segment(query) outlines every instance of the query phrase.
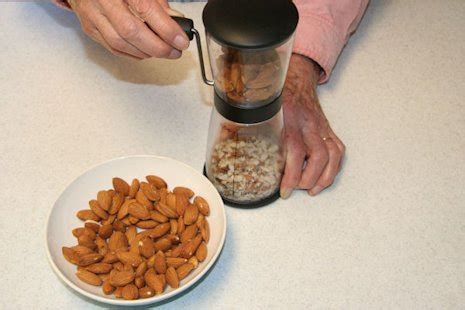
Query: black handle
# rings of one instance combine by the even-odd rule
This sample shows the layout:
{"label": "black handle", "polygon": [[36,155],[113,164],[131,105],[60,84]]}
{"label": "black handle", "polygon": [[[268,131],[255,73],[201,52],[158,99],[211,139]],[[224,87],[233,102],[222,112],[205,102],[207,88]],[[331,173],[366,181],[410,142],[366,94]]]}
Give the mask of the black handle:
{"label": "black handle", "polygon": [[194,23],[192,19],[181,17],[176,16],[172,16],[173,20],[177,22],[186,34],[188,36],[189,40],[192,40],[194,38],[194,34],[192,30],[194,27]]}

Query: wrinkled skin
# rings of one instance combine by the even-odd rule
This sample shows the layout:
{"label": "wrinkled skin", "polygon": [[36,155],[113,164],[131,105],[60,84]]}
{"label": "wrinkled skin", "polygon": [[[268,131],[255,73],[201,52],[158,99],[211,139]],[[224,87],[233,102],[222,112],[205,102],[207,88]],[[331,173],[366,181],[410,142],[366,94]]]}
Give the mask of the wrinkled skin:
{"label": "wrinkled skin", "polygon": [[181,51],[186,49],[189,45],[189,40],[178,24],[169,15],[178,15],[176,11],[170,9],[167,0],[69,0],[68,2],[79,19],[83,30],[87,35],[114,54],[139,59],[154,57],[161,58],[175,59],[181,57]]}
{"label": "wrinkled skin", "polygon": [[337,174],[340,170],[345,151],[345,146],[332,130],[319,103],[316,91],[318,81],[320,74],[320,67],[310,59],[293,53],[290,63],[283,93],[283,103],[286,156],[285,172],[281,185],[281,198],[288,198],[294,189],[305,189],[309,195],[314,196],[332,184]]}

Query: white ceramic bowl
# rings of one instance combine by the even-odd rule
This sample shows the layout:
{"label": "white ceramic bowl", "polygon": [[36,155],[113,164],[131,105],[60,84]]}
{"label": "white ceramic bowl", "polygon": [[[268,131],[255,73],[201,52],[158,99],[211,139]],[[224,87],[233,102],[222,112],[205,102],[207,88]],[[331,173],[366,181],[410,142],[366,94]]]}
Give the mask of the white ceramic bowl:
{"label": "white ceramic bowl", "polygon": [[[224,243],[226,231],[226,220],[224,206],[220,196],[212,184],[200,172],[185,164],[169,158],[154,156],[134,156],[115,159],[97,166],[89,170],[72,182],[64,191],[53,206],[48,218],[46,230],[46,240],[47,252],[51,265],[56,273],[65,283],[78,292],[96,301],[115,305],[128,306],[144,305],[158,302],[172,297],[186,290],[199,280],[213,265],[220,253]],[[77,244],[76,238],[72,235],[71,230],[77,227],[82,227],[83,223],[75,215],[78,210],[88,208],[88,201],[95,198],[98,190],[112,188],[112,178],[116,176],[120,177],[127,181],[137,178],[143,181],[148,174],[155,174],[165,179],[170,189],[176,186],[185,186],[191,188],[196,194],[204,197],[210,205],[211,213],[208,218],[212,235],[208,244],[208,257],[189,276],[182,281],[182,285],[177,289],[168,288],[163,294],[151,298],[128,301],[116,298],[112,295],[104,295],[101,288],[89,285],[79,280],[75,275],[76,267],[64,259],[62,252],[62,246],[72,246]]]}

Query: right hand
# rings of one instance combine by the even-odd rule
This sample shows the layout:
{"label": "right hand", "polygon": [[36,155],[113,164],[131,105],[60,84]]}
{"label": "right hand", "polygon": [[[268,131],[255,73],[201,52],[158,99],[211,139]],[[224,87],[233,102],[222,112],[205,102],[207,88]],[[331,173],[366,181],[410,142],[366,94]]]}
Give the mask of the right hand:
{"label": "right hand", "polygon": [[[186,49],[189,45],[189,40],[181,28],[169,15],[170,9],[166,0],[67,0],[80,21],[83,31],[90,37],[102,45],[115,55],[127,56],[138,59],[154,57],[161,58],[175,59],[181,57],[181,51]],[[150,25],[149,28],[143,21]]]}

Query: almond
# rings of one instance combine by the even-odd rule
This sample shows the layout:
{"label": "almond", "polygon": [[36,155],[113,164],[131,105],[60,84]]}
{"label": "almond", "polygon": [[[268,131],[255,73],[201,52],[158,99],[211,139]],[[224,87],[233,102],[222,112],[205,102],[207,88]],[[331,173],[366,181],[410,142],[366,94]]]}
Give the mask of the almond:
{"label": "almond", "polygon": [[97,253],[90,253],[78,257],[78,265],[83,267],[100,262],[103,258],[103,256]]}
{"label": "almond", "polygon": [[104,279],[102,286],[102,290],[105,295],[108,295],[114,292],[115,291],[115,287],[110,284],[109,279],[105,280]]}
{"label": "almond", "polygon": [[172,257],[166,257],[166,262],[167,266],[177,268],[185,264],[188,260],[184,258]]}
{"label": "almond", "polygon": [[122,232],[118,231],[114,231],[109,240],[108,244],[109,248],[112,251],[121,250],[126,250],[128,246],[128,242],[126,237]]}
{"label": "almond", "polygon": [[108,193],[111,198],[113,198],[113,196],[117,193],[112,189],[106,191],[108,192]]}
{"label": "almond", "polygon": [[122,293],[123,287],[117,287],[114,292],[115,299],[116,298],[122,298]]}
{"label": "almond", "polygon": [[178,277],[179,280],[181,280],[188,276],[188,275],[194,268],[194,266],[193,265],[189,263],[185,263],[177,268],[176,270]]}
{"label": "almond", "polygon": [[210,238],[210,229],[208,221],[206,219],[203,221],[203,225],[200,228],[200,232],[202,236],[202,237],[206,243],[208,243]]}
{"label": "almond", "polygon": [[173,193],[168,193],[166,196],[166,204],[170,207],[174,209],[176,208],[176,195]]}
{"label": "almond", "polygon": [[130,187],[129,186],[127,182],[120,178],[116,177],[112,179],[112,181],[115,191],[118,192],[122,193],[126,196],[128,196]]}
{"label": "almond", "polygon": [[112,199],[111,205],[108,211],[109,214],[113,215],[117,214],[121,207],[125,201],[125,197],[124,194],[120,193],[118,193],[114,195]]}
{"label": "almond", "polygon": [[147,268],[153,268],[155,263],[155,255],[151,256],[151,257],[147,259]]}
{"label": "almond", "polygon": [[116,215],[109,215],[109,216],[106,220],[102,220],[101,224],[104,225],[109,225],[113,224],[116,218]]}
{"label": "almond", "polygon": [[194,238],[197,233],[198,229],[196,225],[189,225],[191,226],[187,226],[181,236],[181,242],[184,243],[185,243]]}
{"label": "almond", "polygon": [[146,220],[144,221],[138,221],[136,224],[137,227],[143,229],[151,229],[157,226],[158,224],[159,223],[153,220]]}
{"label": "almond", "polygon": [[189,225],[194,224],[197,220],[199,213],[199,212],[196,206],[192,204],[189,204],[186,209],[184,215],[184,221],[185,225]]}
{"label": "almond", "polygon": [[199,214],[196,222],[195,223],[196,226],[200,229],[200,228],[203,224],[203,222],[205,218],[203,214]]}
{"label": "almond", "polygon": [[183,245],[181,252],[180,257],[187,258],[193,257],[191,256],[195,254],[195,253],[202,241],[202,236],[199,234],[193,239],[189,242]]}
{"label": "almond", "polygon": [[184,220],[182,216],[180,218],[179,216],[178,222],[177,231],[179,235],[182,235],[183,231],[184,233],[185,227]]}
{"label": "almond", "polygon": [[118,262],[118,258],[115,253],[111,252],[110,252],[105,255],[103,260],[101,260],[103,261],[101,262],[108,263],[112,264]]}
{"label": "almond", "polygon": [[135,196],[139,189],[140,184],[138,179],[133,179],[131,183],[131,184],[128,196],[132,199],[133,198],[135,198]]}
{"label": "almond", "polygon": [[194,192],[192,190],[186,187],[176,187],[173,189],[173,193],[177,195],[184,195],[190,199],[192,196],[193,198]]}
{"label": "almond", "polygon": [[98,252],[100,254],[103,256],[105,256],[108,252],[109,251],[107,242],[102,238],[100,236],[96,238],[95,242],[97,246]]}
{"label": "almond", "polygon": [[165,204],[167,203],[166,197],[167,199],[168,192],[167,188],[161,188],[163,189],[158,189],[158,193],[160,194],[160,198],[159,202],[160,201]]}
{"label": "almond", "polygon": [[77,238],[79,238],[84,232],[84,227],[79,227],[72,230],[72,232],[73,236]]}
{"label": "almond", "polygon": [[189,200],[186,195],[178,194],[176,196],[176,211],[179,216],[183,216],[186,209],[189,204]]}
{"label": "almond", "polygon": [[109,215],[108,214],[104,209],[102,209],[97,200],[90,200],[89,203],[90,208],[92,211],[94,213],[99,217],[103,219],[107,219]]}
{"label": "almond", "polygon": [[80,220],[85,221],[89,220],[98,221],[100,220],[100,217],[95,214],[92,210],[86,209],[84,210],[82,210],[78,211],[76,215]]}
{"label": "almond", "polygon": [[180,243],[180,239],[178,235],[169,234],[164,237],[170,241],[172,245],[176,245]]}
{"label": "almond", "polygon": [[174,235],[175,234],[177,233],[177,227],[178,225],[177,220],[173,219],[170,219],[170,234]]}
{"label": "almond", "polygon": [[180,245],[179,245],[172,250],[171,257],[179,258],[178,257],[180,256],[183,246],[181,243]]}
{"label": "almond", "polygon": [[[134,225],[137,224],[140,220],[140,219],[135,217],[131,215],[128,216],[128,220],[130,224],[130,225]],[[123,222],[124,224],[124,219]]]}
{"label": "almond", "polygon": [[152,201],[156,201],[160,200],[160,195],[157,191],[156,187],[153,185],[145,182],[141,182],[140,184],[140,188],[145,196],[150,200]]}
{"label": "almond", "polygon": [[[132,224],[129,220],[129,214],[128,216],[121,220],[120,221],[124,227],[122,228],[125,228],[127,226],[131,226]],[[121,230],[124,232],[125,230],[126,229]]]}
{"label": "almond", "polygon": [[153,175],[150,175],[146,176],[146,178],[149,183],[153,185],[158,189],[165,188],[167,187],[167,183],[161,178],[157,176]]}
{"label": "almond", "polygon": [[171,266],[167,268],[165,276],[166,278],[167,283],[173,288],[178,288],[179,286],[179,280],[177,274],[177,273],[174,267]]}
{"label": "almond", "polygon": [[113,263],[113,269],[117,271],[123,271],[124,266],[123,263],[122,263],[119,261],[115,262],[117,263]]}
{"label": "almond", "polygon": [[125,233],[126,229],[126,226],[129,226],[129,224],[125,224],[124,222],[116,220],[112,225],[113,225],[113,229],[114,231],[118,231],[124,233]]}
{"label": "almond", "polygon": [[82,270],[78,270],[76,273],[77,277],[84,282],[88,284],[96,286],[100,286],[102,284],[102,280],[96,275],[95,274],[88,271]]}
{"label": "almond", "polygon": [[142,220],[146,220],[150,219],[150,212],[143,206],[136,202],[133,203],[128,206],[128,213],[134,217]]}
{"label": "almond", "polygon": [[110,208],[112,201],[112,196],[105,190],[101,190],[103,191],[99,191],[97,195],[97,200],[99,205],[103,210],[108,211]]}
{"label": "almond", "polygon": [[188,263],[192,264],[195,267],[193,268],[197,268],[199,263],[198,258],[197,260],[196,256],[192,256],[192,257],[188,259]]}
{"label": "almond", "polygon": [[98,231],[101,225],[96,222],[92,221],[86,221],[84,225],[85,227],[85,228],[89,229],[94,233],[90,233],[95,236],[95,235]]}
{"label": "almond", "polygon": [[143,276],[139,276],[135,278],[134,283],[137,287],[137,288],[141,288],[145,286],[145,281]]}
{"label": "almond", "polygon": [[98,274],[98,275],[103,282],[104,282],[109,278],[109,274],[111,273],[107,273],[103,274]]}
{"label": "almond", "polygon": [[107,263],[97,263],[90,265],[87,268],[86,266],[86,270],[91,272],[95,274],[105,274],[110,272],[113,267],[111,264]]}
{"label": "almond", "polygon": [[95,250],[97,247],[93,239],[89,236],[85,234],[82,234],[78,239],[78,243],[79,245],[87,247],[92,250]]}
{"label": "almond", "polygon": [[67,261],[68,261],[73,264],[77,265],[78,264],[78,260],[79,258],[77,254],[76,254],[74,250],[68,247],[62,247],[62,251],[63,255]]}
{"label": "almond", "polygon": [[164,215],[157,211],[152,211],[150,212],[151,216],[151,219],[159,223],[164,223],[168,221],[169,219],[168,217]]}
{"label": "almond", "polygon": [[159,251],[166,251],[171,248],[172,244],[167,238],[159,238],[154,244],[154,250],[158,252]]}
{"label": "almond", "polygon": [[154,273],[146,273],[144,278],[147,285],[148,286],[154,290],[157,295],[162,293],[164,290],[164,285],[162,279],[159,277]]}
{"label": "almond", "polygon": [[128,264],[134,267],[136,267],[140,265],[143,261],[143,260],[138,254],[131,252],[117,252],[116,254],[119,260],[124,264]]}
{"label": "almond", "polygon": [[139,242],[139,250],[143,257],[148,258],[150,258],[155,252],[154,244],[151,238],[145,238],[140,241]]}
{"label": "almond", "polygon": [[139,289],[139,297],[142,298],[149,298],[155,296],[155,291],[151,288],[147,286],[144,287]]}
{"label": "almond", "polygon": [[140,255],[139,244],[139,240],[137,239],[135,239],[131,242],[129,251],[138,255]]}
{"label": "almond", "polygon": [[152,238],[157,238],[162,236],[169,232],[170,228],[170,223],[163,223],[161,224],[160,224],[156,227],[152,229],[149,235]]}
{"label": "almond", "polygon": [[167,267],[164,253],[162,251],[158,251],[155,255],[154,267],[155,271],[159,274],[163,274],[167,271],[166,270]]}
{"label": "almond", "polygon": [[79,245],[75,245],[77,246],[73,246],[72,249],[77,255],[81,256],[86,254],[93,253],[93,251],[87,247]]}
{"label": "almond", "polygon": [[203,197],[199,196],[198,196],[194,198],[194,203],[197,207],[200,213],[204,215],[204,216],[208,216],[210,213],[210,208],[208,203]]}
{"label": "almond", "polygon": [[100,226],[98,233],[99,236],[104,239],[107,239],[112,235],[113,231],[113,225],[109,224],[104,225]]}
{"label": "almond", "polygon": [[159,202],[155,205],[155,209],[162,214],[169,218],[177,218],[178,216],[176,210],[161,202]]}
{"label": "almond", "polygon": [[121,206],[117,214],[118,221],[124,218],[128,215],[128,211],[129,205],[135,202],[137,200],[133,199],[127,199],[129,200],[125,200],[123,204]]}
{"label": "almond", "polygon": [[136,194],[136,196],[135,198],[138,203],[144,206],[147,206],[151,205],[151,202],[140,189]]}
{"label": "almond", "polygon": [[206,259],[207,255],[207,247],[205,243],[206,242],[202,242],[197,249],[195,255],[199,262],[202,262]]}
{"label": "almond", "polygon": [[136,277],[143,276],[147,270],[148,269],[147,264],[147,262],[145,261],[141,263],[137,268],[135,273]]}
{"label": "almond", "polygon": [[122,291],[122,295],[123,299],[127,300],[131,300],[138,299],[139,297],[139,290],[137,286],[133,284],[129,284],[125,286],[124,286]]}
{"label": "almond", "polygon": [[119,287],[120,286],[124,286],[130,283],[134,280],[135,277],[134,272],[128,271],[115,271],[110,274],[109,281],[111,285]]}
{"label": "almond", "polygon": [[129,226],[126,231],[125,234],[125,235],[127,239],[129,244],[136,238],[137,234],[137,228],[134,226]]}

